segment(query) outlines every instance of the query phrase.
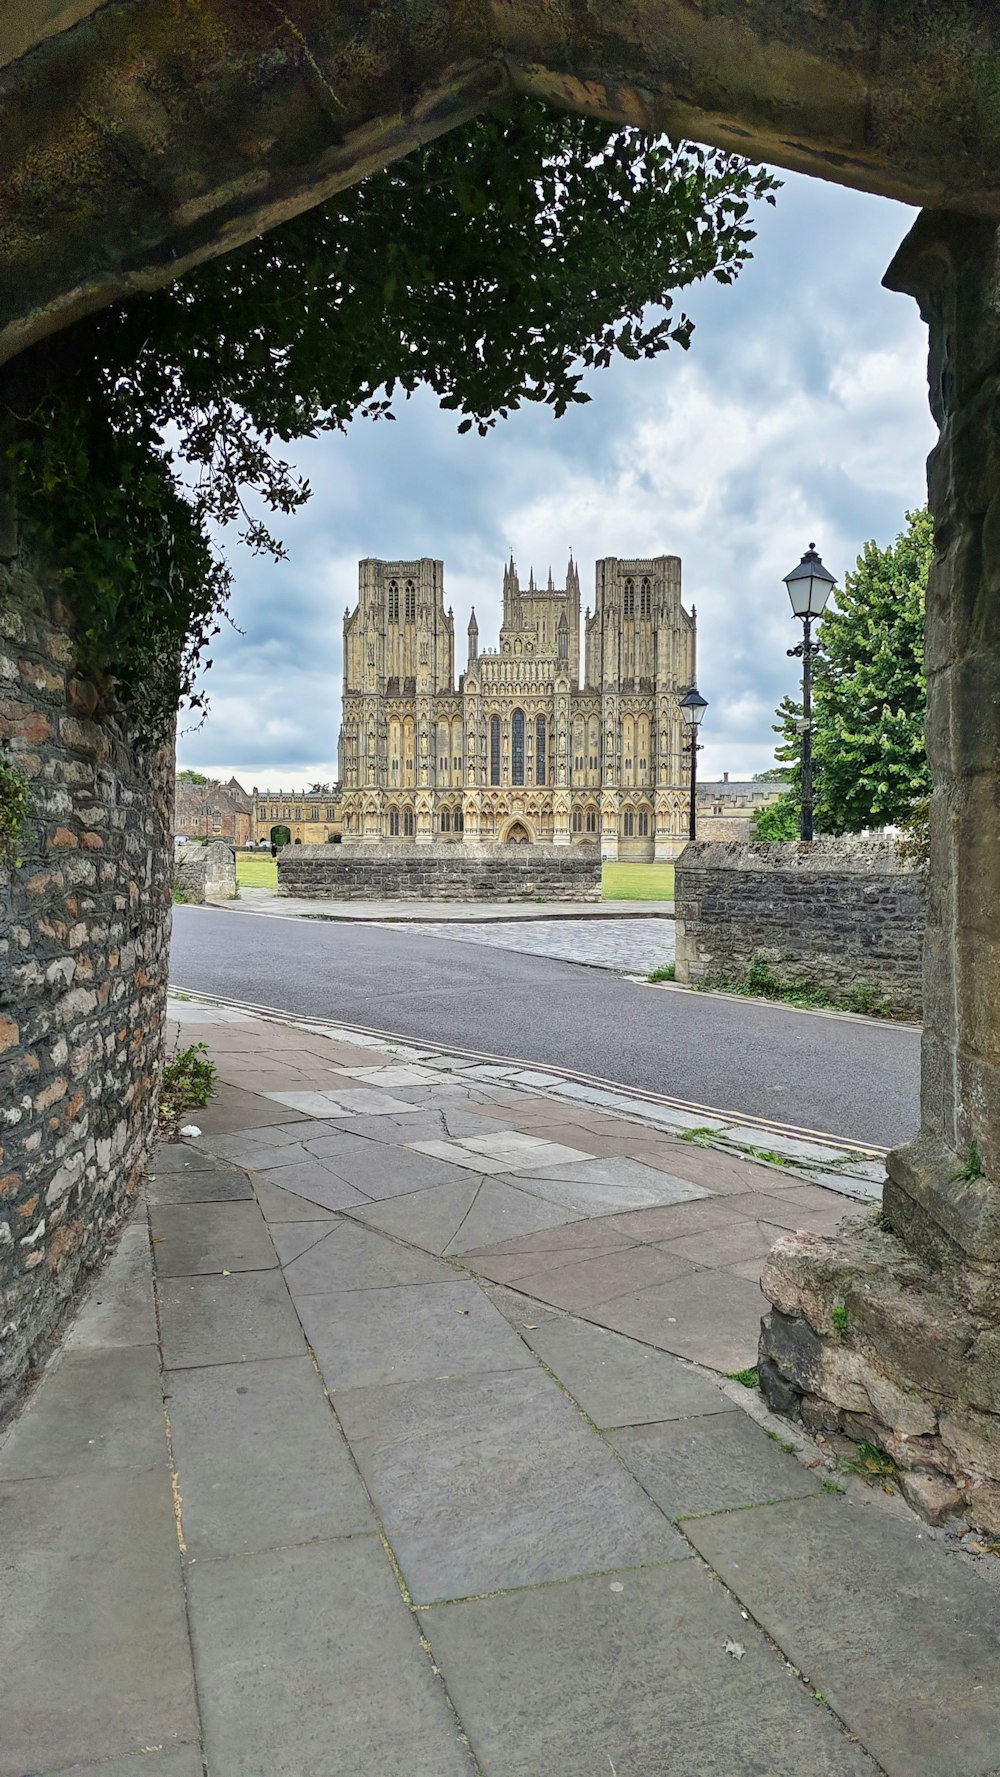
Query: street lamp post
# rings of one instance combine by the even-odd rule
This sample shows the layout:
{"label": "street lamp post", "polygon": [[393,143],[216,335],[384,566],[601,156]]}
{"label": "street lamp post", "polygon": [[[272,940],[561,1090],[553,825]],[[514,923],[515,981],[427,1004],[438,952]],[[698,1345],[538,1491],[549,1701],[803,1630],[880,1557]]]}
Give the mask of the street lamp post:
{"label": "street lamp post", "polygon": [[689,737],[683,750],[690,753],[689,839],[693,841],[696,837],[696,783],[697,779],[696,762],[697,752],[701,750],[698,740],[698,732],[708,703],[699,693],[696,686],[692,685],[680,703],[680,713]]}
{"label": "street lamp post", "polygon": [[821,618],[836,581],[824,566],[812,542],[799,563],[784,579],[793,613],[803,624],[803,641],[787,651],[789,658],[801,658],[803,662],[802,691],[803,712],[800,727],[802,738],[800,823],[801,842],[811,842],[813,838],[812,725],[811,708],[812,678],[811,658],[820,651],[820,643],[812,639],[812,622]]}

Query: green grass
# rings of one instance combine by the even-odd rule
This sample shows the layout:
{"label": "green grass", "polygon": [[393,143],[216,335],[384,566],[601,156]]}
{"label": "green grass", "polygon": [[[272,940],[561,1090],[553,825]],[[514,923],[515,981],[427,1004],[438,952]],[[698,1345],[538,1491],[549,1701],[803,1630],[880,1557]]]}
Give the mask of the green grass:
{"label": "green grass", "polygon": [[656,967],[649,974],[646,979],[651,983],[657,983],[665,981],[673,982],[676,977],[676,966],[674,962]]}
{"label": "green grass", "polygon": [[738,1382],[749,1389],[755,1389],[759,1386],[757,1370],[755,1366],[735,1372],[726,1373],[727,1377]]}
{"label": "green grass", "polygon": [[277,861],[271,857],[269,853],[250,853],[237,851],[236,856],[236,870],[238,886],[277,889]]}
{"label": "green grass", "polygon": [[603,887],[602,896],[603,900],[671,900],[674,896],[674,867],[672,863],[625,863],[605,863],[602,878]]}

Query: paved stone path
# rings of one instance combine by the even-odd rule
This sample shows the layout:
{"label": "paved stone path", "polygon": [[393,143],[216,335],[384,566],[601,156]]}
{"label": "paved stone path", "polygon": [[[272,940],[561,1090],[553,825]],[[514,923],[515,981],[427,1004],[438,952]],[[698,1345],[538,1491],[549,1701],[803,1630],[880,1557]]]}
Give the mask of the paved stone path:
{"label": "paved stone path", "polygon": [[435,920],[408,921],[405,930],[409,933],[501,948],[608,969],[618,973],[647,977],[654,969],[673,962],[675,955],[675,927],[672,919],[630,917],[617,919],[558,919],[462,926]]}
{"label": "paved stone path", "polygon": [[768,1420],[755,1394],[725,1376],[754,1361],[763,1255],[784,1229],[836,1227],[848,1204],[796,1175],[667,1136],[643,1120],[474,1067],[187,1004],[182,1041],[208,1039],[223,1082],[194,1139],[160,1149],[136,1213],[27,1407],[0,1447],[0,1777],[514,1777],[988,1777],[1000,1746],[997,1565],[916,1521],[901,1502],[835,1473],[832,1457]]}
{"label": "paved stone path", "polygon": [[675,904],[670,900],[574,902],[567,901],[527,902],[462,902],[381,900],[372,901],[278,895],[277,890],[242,886],[237,900],[227,898],[211,903],[226,910],[345,923],[392,922],[395,926],[424,921],[448,925],[505,922],[529,923],[543,918],[584,919],[589,921],[672,918]]}

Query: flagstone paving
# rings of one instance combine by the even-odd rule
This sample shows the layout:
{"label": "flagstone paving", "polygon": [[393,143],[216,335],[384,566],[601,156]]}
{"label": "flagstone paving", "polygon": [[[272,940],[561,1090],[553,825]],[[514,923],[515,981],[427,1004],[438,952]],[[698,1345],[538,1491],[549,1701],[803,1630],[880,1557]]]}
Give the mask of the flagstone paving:
{"label": "flagstone paving", "polygon": [[788,1168],[755,1164],[652,1127],[641,1102],[557,1097],[547,1075],[526,1074],[196,1007],[180,1039],[208,1038],[222,1083],[191,1141],[161,1147],[134,1217],[26,1407],[0,1442],[1,1777],[390,1777],[750,1777],[994,1777],[1000,1765],[1000,1602],[996,1566],[858,1481],[841,1497],[828,1455],[769,1419],[755,1394],[726,1378],[755,1360],[763,1256],[785,1229],[833,1227],[857,1206]]}

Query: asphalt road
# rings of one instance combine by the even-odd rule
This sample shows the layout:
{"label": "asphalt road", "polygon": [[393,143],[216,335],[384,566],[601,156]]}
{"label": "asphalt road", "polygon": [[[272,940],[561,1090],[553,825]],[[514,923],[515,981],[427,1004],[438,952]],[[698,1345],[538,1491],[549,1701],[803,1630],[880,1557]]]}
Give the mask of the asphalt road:
{"label": "asphalt road", "polygon": [[171,981],[179,987],[525,1061],[562,1065],[613,1081],[731,1112],[758,1116],[864,1143],[893,1145],[915,1132],[918,1122],[919,1037],[916,1028],[832,1017],[753,1002],[644,986],[598,969],[391,928],[294,920],[179,905],[174,910]]}

